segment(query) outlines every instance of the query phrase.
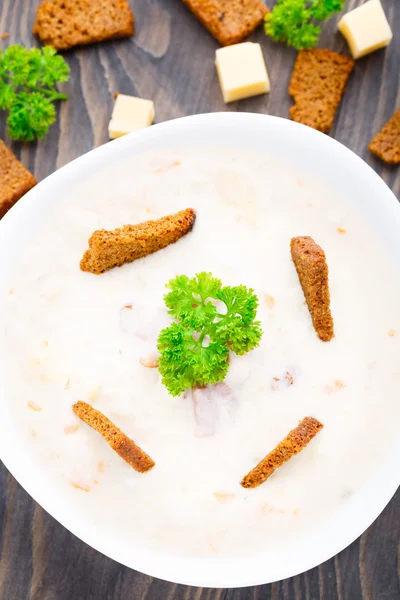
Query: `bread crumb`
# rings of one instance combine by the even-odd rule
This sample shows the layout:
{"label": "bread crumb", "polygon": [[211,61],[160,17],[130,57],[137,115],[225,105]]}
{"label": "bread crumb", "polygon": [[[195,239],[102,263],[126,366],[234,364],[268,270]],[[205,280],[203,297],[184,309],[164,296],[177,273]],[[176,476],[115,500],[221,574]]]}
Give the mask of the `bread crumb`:
{"label": "bread crumb", "polygon": [[293,385],[294,383],[294,376],[291,371],[286,371],[280,378],[278,377],[273,377],[272,380],[271,387],[273,391],[276,391],[283,388],[287,388]]}
{"label": "bread crumb", "polygon": [[166,165],[161,166],[155,169],[154,172],[155,174],[160,175],[172,169],[181,165],[181,162],[177,160],[174,161]]}
{"label": "bread crumb", "polygon": [[272,295],[266,294],[264,294],[264,299],[266,304],[268,308],[272,309],[274,307],[275,303],[275,299]]}
{"label": "bread crumb", "polygon": [[88,397],[89,401],[89,402],[94,403],[97,401],[101,393],[102,387],[99,383],[98,385],[97,385],[93,388]]}
{"label": "bread crumb", "polygon": [[37,404],[31,400],[30,399],[27,403],[27,406],[31,409],[37,412],[40,412],[44,409]]}
{"label": "bread crumb", "polygon": [[327,384],[324,388],[324,392],[328,394],[332,394],[332,393],[336,392],[345,387],[345,383],[341,380],[337,380],[332,384]]}
{"label": "bread crumb", "polygon": [[339,227],[337,228],[337,232],[341,234],[345,234],[347,233],[347,229],[346,229]]}
{"label": "bread crumb", "polygon": [[388,336],[393,337],[395,336],[395,330],[391,329],[388,332]]}
{"label": "bread crumb", "polygon": [[100,482],[96,479],[94,479],[93,482],[94,485],[98,485]]}
{"label": "bread crumb", "polygon": [[217,501],[221,504],[225,504],[231,501],[235,496],[235,494],[231,493],[218,492],[214,492],[214,495]]}
{"label": "bread crumb", "polygon": [[147,368],[158,368],[159,366],[158,360],[158,356],[156,353],[152,354],[152,353],[147,356],[141,357],[139,361],[141,365]]}
{"label": "bread crumb", "polygon": [[72,424],[64,427],[64,432],[66,435],[70,435],[75,433],[77,432],[79,428],[79,424]]}
{"label": "bread crumb", "polygon": [[71,381],[69,377],[68,377],[67,381],[65,385],[65,390],[69,390],[70,388]]}
{"label": "bread crumb", "polygon": [[37,433],[35,429],[32,429],[31,432],[31,438],[33,439],[37,439]]}
{"label": "bread crumb", "polygon": [[72,486],[77,489],[87,492],[90,492],[91,490],[90,486],[86,483],[80,482],[71,481]]}
{"label": "bread crumb", "polygon": [[102,472],[101,473],[105,471],[105,466],[104,462],[100,460],[97,464],[97,468],[98,472]]}
{"label": "bread crumb", "polygon": [[218,551],[212,542],[209,542],[209,545],[213,552],[217,554],[218,552]]}

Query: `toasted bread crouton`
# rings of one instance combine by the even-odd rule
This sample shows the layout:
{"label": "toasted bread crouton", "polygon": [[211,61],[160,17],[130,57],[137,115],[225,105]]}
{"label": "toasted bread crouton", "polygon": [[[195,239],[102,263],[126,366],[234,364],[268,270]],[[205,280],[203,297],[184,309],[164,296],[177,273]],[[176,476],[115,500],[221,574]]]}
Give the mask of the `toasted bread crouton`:
{"label": "toasted bread crouton", "polygon": [[2,218],[11,207],[27,192],[37,184],[37,182],[33,175],[20,163],[12,151],[7,148],[4,143],[0,139],[0,218]]}
{"label": "toasted bread crouton", "polygon": [[383,161],[389,164],[400,164],[400,107],[390,120],[386,123],[382,129],[372,140],[369,145],[369,150]]}
{"label": "toasted bread crouton", "polygon": [[345,92],[347,82],[354,65],[354,60],[348,57],[326,49],[314,49],[310,50],[303,50],[298,53],[289,88],[289,94],[294,97],[295,105],[289,109],[292,120],[305,124],[322,132],[328,132],[332,126],[336,112],[342,97]]}
{"label": "toasted bread crouton", "polygon": [[43,44],[50,45],[59,50],[67,50],[78,45],[85,45],[109,39],[127,37],[134,34],[134,17],[127,0],[45,0],[38,7],[36,20],[32,31],[39,36]]}
{"label": "toasted bread crouton", "polygon": [[330,297],[328,279],[328,268],[324,251],[315,242],[311,237],[305,236],[291,239],[291,253],[311,316],[315,330],[319,338],[325,342],[330,341],[334,336],[334,325],[330,308]]}
{"label": "toasted bread crouton", "polygon": [[114,424],[103,414],[86,403],[79,400],[73,407],[73,411],[78,417],[103,436],[112,449],[126,462],[138,472],[144,473],[150,470],[155,464],[153,460]]}
{"label": "toasted bread crouton", "polygon": [[274,471],[285,463],[291,458],[301,452],[322,428],[324,426],[318,420],[312,417],[305,417],[296,428],[289,432],[286,438],[273,450],[252,470],[243,478],[241,485],[246,488],[253,488],[257,487],[266,481]]}
{"label": "toasted bread crouton", "polygon": [[242,42],[257,26],[261,24],[268,9],[261,0],[182,0],[198,19],[219,42],[223,46],[235,44]]}
{"label": "toasted bread crouton", "polygon": [[126,225],[111,231],[103,230],[95,231],[89,240],[89,248],[85,253],[80,264],[81,269],[96,274],[100,274],[108,270],[137,260],[175,243],[192,229],[196,216],[194,209],[186,209],[175,214],[152,221],[148,221],[135,225]]}

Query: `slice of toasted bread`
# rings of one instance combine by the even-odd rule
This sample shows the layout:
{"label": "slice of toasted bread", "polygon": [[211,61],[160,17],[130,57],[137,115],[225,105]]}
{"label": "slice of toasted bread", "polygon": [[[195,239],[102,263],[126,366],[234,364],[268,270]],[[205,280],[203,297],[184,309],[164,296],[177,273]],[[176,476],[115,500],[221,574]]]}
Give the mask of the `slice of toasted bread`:
{"label": "slice of toasted bread", "polygon": [[20,163],[12,151],[6,147],[2,140],[0,140],[0,218],[2,218],[11,207],[27,192],[37,184],[36,180],[32,174]]}
{"label": "slice of toasted bread", "polygon": [[386,123],[382,129],[372,140],[369,145],[369,150],[383,161],[389,164],[400,164],[400,107],[390,120]]}
{"label": "slice of toasted bread", "polygon": [[261,24],[268,9],[261,0],[183,0],[196,17],[223,46],[231,45],[242,42],[257,26]]}
{"label": "slice of toasted bread", "polygon": [[290,115],[292,119],[323,132],[328,132],[332,126],[338,106],[345,91],[347,82],[354,65],[354,61],[348,57],[326,49],[314,49],[310,50],[303,50],[298,53],[289,88],[289,94],[293,96],[295,104],[290,110]]}
{"label": "slice of toasted bread", "polygon": [[118,267],[144,257],[168,246],[176,242],[192,229],[196,216],[195,211],[190,208],[154,221],[148,221],[135,225],[126,225],[111,231],[103,230],[95,231],[89,240],[89,248],[85,253],[81,261],[81,269],[95,274],[99,274],[113,268]]}
{"label": "slice of toasted bread", "polygon": [[246,488],[253,488],[257,487],[266,481],[276,469],[280,467],[294,456],[301,452],[322,428],[324,426],[318,420],[312,417],[305,417],[296,428],[289,432],[285,439],[277,445],[277,447],[273,450],[253,469],[243,478],[241,485]]}
{"label": "slice of toasted bread", "polygon": [[110,446],[120,457],[137,471],[143,473],[149,471],[155,464],[153,460],[112,422],[102,413],[98,411],[88,404],[79,400],[73,407],[73,412],[82,420],[99,433],[100,433]]}
{"label": "slice of toasted bread", "polygon": [[45,0],[38,7],[36,20],[32,31],[39,36],[43,44],[50,45],[59,50],[66,50],[78,45],[85,45],[109,39],[127,37],[134,34],[134,17],[127,0]]}
{"label": "slice of toasted bread", "polygon": [[321,247],[317,245],[311,237],[306,236],[302,236],[291,239],[291,253],[312,319],[315,331],[320,339],[325,342],[330,341],[334,336],[334,325],[330,308],[330,298],[328,278],[328,268],[325,254]]}

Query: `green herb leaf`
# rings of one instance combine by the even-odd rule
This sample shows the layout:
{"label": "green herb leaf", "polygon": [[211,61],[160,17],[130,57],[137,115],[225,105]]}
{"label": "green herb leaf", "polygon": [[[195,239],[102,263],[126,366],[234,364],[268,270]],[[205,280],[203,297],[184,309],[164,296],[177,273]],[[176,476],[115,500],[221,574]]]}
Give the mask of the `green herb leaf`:
{"label": "green herb leaf", "polygon": [[23,141],[31,141],[44,136],[47,132],[49,127],[55,120],[56,114],[53,102],[68,98],[65,94],[60,93],[55,87],[57,83],[67,81],[69,77],[69,68],[63,57],[59,56],[52,47],[36,48],[28,49],[19,45],[14,45],[0,52],[0,109],[8,110],[9,114],[7,119],[9,134],[12,139]]}
{"label": "green herb leaf", "polygon": [[169,313],[176,321],[160,333],[158,341],[159,359],[159,367],[163,383],[171,394],[175,396],[192,387],[218,383],[225,379],[229,366],[228,359],[230,350],[241,355],[258,346],[262,335],[260,322],[256,321],[258,300],[252,289],[243,286],[233,287],[222,287],[221,281],[215,278],[209,273],[201,272],[191,279],[183,274],[168,283],[167,287],[171,290],[164,298]]}
{"label": "green herb leaf", "polygon": [[309,49],[314,47],[318,41],[321,29],[320,23],[330,18],[333,14],[341,11],[346,0],[277,0],[277,3],[272,11],[265,16],[265,33],[275,41],[283,42],[298,49]]}

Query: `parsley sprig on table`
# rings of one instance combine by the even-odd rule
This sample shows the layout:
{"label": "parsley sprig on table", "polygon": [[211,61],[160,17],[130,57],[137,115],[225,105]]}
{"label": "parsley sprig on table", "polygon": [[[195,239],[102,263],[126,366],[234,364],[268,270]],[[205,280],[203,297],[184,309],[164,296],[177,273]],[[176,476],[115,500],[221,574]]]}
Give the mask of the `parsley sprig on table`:
{"label": "parsley sprig on table", "polygon": [[230,350],[241,356],[259,345],[262,334],[260,322],[256,320],[258,300],[252,289],[243,286],[223,287],[221,281],[208,273],[202,272],[191,278],[181,275],[170,281],[167,287],[171,290],[164,298],[169,313],[175,320],[170,326],[162,330],[158,338],[159,362],[159,370],[162,376],[162,382],[174,397],[189,388],[217,383],[225,379],[229,366],[228,360]]}
{"label": "parsley sprig on table", "polygon": [[298,49],[309,49],[314,47],[318,40],[321,30],[320,23],[330,18],[333,14],[341,11],[346,0],[277,0],[277,3],[272,11],[265,16],[265,31],[274,41],[283,42]]}
{"label": "parsley sprig on table", "polygon": [[31,141],[37,138],[42,138],[47,132],[50,125],[55,121],[56,113],[53,101],[67,99],[66,95],[59,92],[55,87],[57,83],[67,81],[69,77],[69,67],[65,61],[52,47],[36,48],[28,49],[19,45],[13,45],[0,52],[0,109],[10,111],[7,120],[9,134],[12,139],[22,141]]}

